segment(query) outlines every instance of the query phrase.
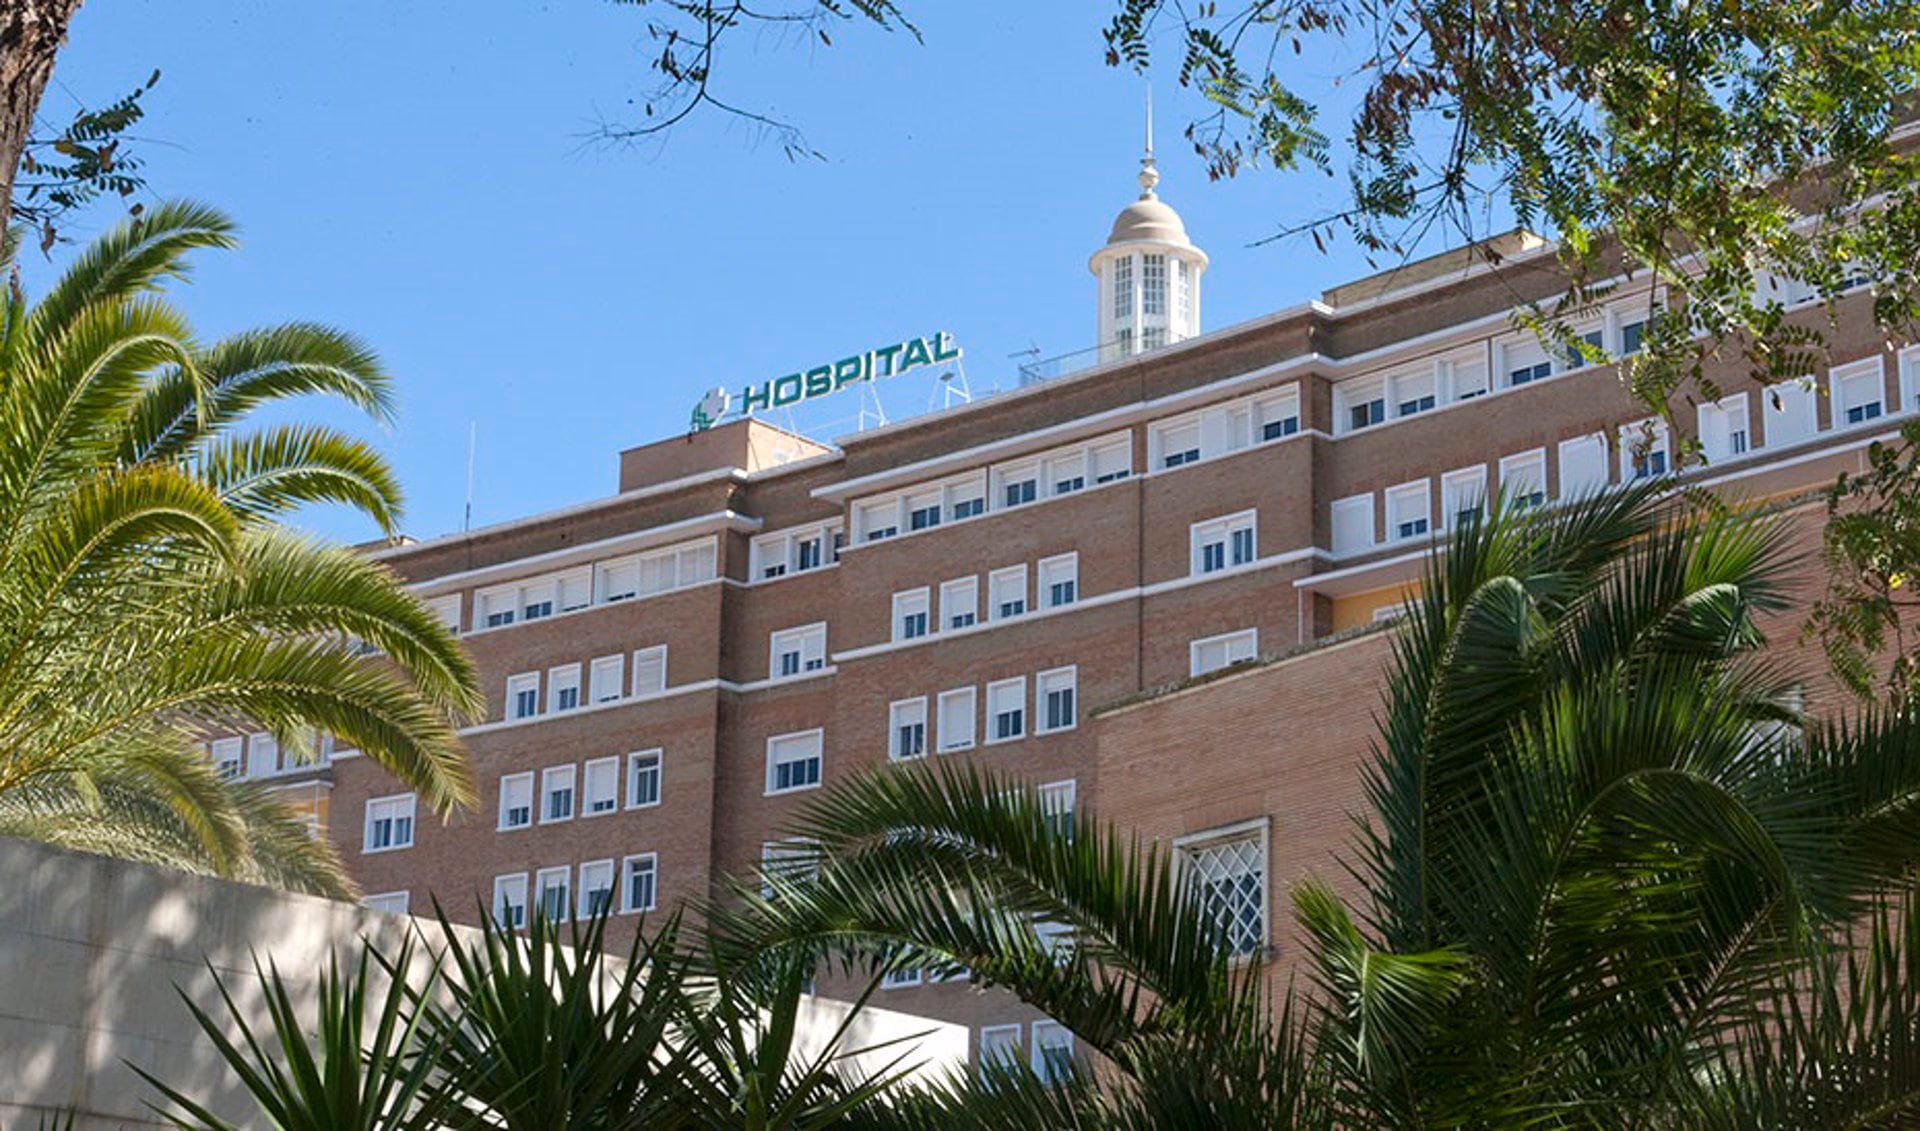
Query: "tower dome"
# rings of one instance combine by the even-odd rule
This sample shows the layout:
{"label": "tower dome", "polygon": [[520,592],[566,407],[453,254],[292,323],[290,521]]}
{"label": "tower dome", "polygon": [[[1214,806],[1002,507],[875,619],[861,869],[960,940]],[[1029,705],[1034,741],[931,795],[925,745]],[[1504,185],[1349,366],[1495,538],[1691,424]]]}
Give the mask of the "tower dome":
{"label": "tower dome", "polygon": [[1103,361],[1129,356],[1198,335],[1200,331],[1200,279],[1208,264],[1207,255],[1190,241],[1178,212],[1157,197],[1156,189],[1160,179],[1153,157],[1150,94],[1146,114],[1146,144],[1138,178],[1140,197],[1121,210],[1114,221],[1106,244],[1092,255],[1089,266],[1097,280],[1098,340]]}

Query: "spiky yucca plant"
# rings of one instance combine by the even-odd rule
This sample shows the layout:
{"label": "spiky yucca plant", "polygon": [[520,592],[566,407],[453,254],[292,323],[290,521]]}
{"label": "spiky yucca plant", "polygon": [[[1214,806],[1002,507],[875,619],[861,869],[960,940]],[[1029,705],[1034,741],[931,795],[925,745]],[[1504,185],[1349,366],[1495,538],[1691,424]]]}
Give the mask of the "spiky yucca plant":
{"label": "spiky yucca plant", "polygon": [[[292,322],[204,344],[160,290],[186,274],[190,252],[233,246],[233,225],[212,209],[181,203],[161,205],[100,237],[35,301],[14,281],[0,300],[0,834],[338,896],[351,888],[335,856],[258,787],[219,780],[200,746],[210,733],[268,729],[297,757],[310,753],[315,731],[329,732],[393,772],[436,811],[470,802],[474,793],[453,719],[480,706],[473,669],[453,637],[380,565],[285,530],[275,519],[308,502],[347,504],[391,533],[401,502],[391,471],[368,444],[328,428],[294,424],[247,427],[253,410],[310,394],[336,396],[384,421],[390,414],[389,380],[365,345],[328,327]],[[351,638],[377,646],[391,662],[371,665],[353,653]]]}

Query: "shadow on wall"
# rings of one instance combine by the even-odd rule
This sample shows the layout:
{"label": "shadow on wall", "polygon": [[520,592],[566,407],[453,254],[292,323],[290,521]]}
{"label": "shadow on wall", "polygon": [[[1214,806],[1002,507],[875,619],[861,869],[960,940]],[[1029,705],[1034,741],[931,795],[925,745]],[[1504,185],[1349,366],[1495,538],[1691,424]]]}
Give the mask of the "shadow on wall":
{"label": "shadow on wall", "polygon": [[[181,991],[214,1017],[225,1017],[215,974],[249,1017],[265,1018],[261,990],[253,974],[254,956],[277,965],[300,1004],[310,1008],[319,973],[335,953],[344,968],[353,965],[362,939],[393,955],[417,925],[431,946],[442,929],[436,922],[376,912],[351,904],[222,881],[0,837],[0,1027],[0,1131],[30,1131],[69,1112],[77,1113],[74,1131],[164,1127],[146,1105],[159,1097],[128,1065],[137,1065],[238,1123],[253,1111],[233,1076],[181,1001]],[[921,1033],[920,1054],[934,1071],[966,1061],[967,1030],[885,1010],[869,1010],[856,1021],[849,1048]],[[808,1030],[830,1033],[845,1015],[841,1003],[815,1001]]]}

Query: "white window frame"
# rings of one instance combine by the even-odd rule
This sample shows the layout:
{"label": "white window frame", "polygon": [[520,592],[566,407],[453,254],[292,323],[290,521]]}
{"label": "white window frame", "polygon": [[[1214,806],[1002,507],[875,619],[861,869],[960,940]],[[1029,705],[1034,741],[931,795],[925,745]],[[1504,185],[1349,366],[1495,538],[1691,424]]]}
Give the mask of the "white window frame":
{"label": "white window frame", "polygon": [[[895,762],[911,761],[923,758],[931,751],[930,739],[931,725],[928,715],[928,702],[925,696],[893,701],[889,704],[887,746],[889,760]],[[903,730],[918,726],[918,749],[914,750],[904,741]]]}
{"label": "white window frame", "polygon": [[[1832,367],[1829,371],[1829,397],[1831,408],[1831,426],[1835,431],[1874,426],[1874,422],[1888,416],[1884,359],[1878,355]],[[1850,412],[1863,409],[1872,406],[1873,412],[1857,421],[1847,419]]]}
{"label": "white window frame", "polygon": [[[609,815],[621,811],[622,773],[621,758],[617,755],[610,755],[585,761],[582,767],[578,805],[578,813],[583,819]],[[606,780],[606,797],[598,799],[606,803],[603,808],[596,809],[595,784],[596,770]]]}
{"label": "white window frame", "polygon": [[[668,644],[659,644],[637,649],[633,653],[632,676],[632,693],[636,699],[664,693],[668,687]],[[643,682],[651,672],[657,672],[658,687],[646,687]]]}
{"label": "white window frame", "polygon": [[410,890],[398,890],[363,895],[359,901],[364,909],[380,913],[405,915],[410,913]]}
{"label": "white window frame", "polygon": [[[931,590],[923,586],[918,588],[897,592],[892,595],[891,620],[891,639],[895,642],[924,638],[934,633],[939,627],[933,618]],[[919,632],[909,635],[908,619],[919,617]]]}
{"label": "white window frame", "polygon": [[1188,877],[1195,852],[1212,846],[1251,839],[1258,845],[1260,864],[1259,904],[1260,932],[1257,944],[1251,951],[1235,951],[1235,958],[1251,957],[1270,946],[1272,926],[1272,863],[1270,821],[1264,817],[1176,837],[1172,843],[1175,864],[1183,883],[1192,882]]}
{"label": "white window frame", "polygon": [[[821,727],[808,730],[771,735],[766,739],[766,763],[765,796],[775,796],[818,790],[824,780],[824,732]],[[776,786],[779,766],[811,761],[817,764],[812,781],[780,788]],[[776,747],[783,743],[793,744],[805,740],[811,740],[812,746],[811,752],[788,756],[776,756]]]}
{"label": "white window frame", "polygon": [[432,614],[451,634],[460,635],[462,623],[462,594],[456,592],[428,599],[425,603]]}
{"label": "white window frame", "polygon": [[[1336,406],[1335,413],[1336,434],[1343,435],[1379,427],[1392,418],[1385,378],[1364,378],[1337,384],[1334,389]],[[1365,423],[1355,423],[1359,418],[1355,410],[1367,409]],[[1377,412],[1372,408],[1377,404]]]}
{"label": "white window frame", "polygon": [[1203,461],[1206,457],[1203,439],[1202,421],[1199,414],[1189,414],[1153,424],[1149,428],[1149,448],[1150,472],[1155,475]]}
{"label": "white window frame", "polygon": [[[1334,556],[1361,553],[1376,547],[1378,540],[1376,532],[1374,495],[1370,492],[1334,500],[1330,506],[1329,545]],[[1342,537],[1343,515],[1347,517],[1344,525],[1349,528],[1358,527],[1364,535],[1364,541]]]}
{"label": "white window frame", "polygon": [[[528,925],[530,909],[530,878],[527,872],[495,876],[492,905],[492,912],[495,922],[510,931],[522,930]],[[511,907],[519,913],[510,919],[503,914]],[[517,903],[513,897],[517,891]]]}
{"label": "white window frame", "polygon": [[[794,874],[809,879],[818,877],[820,845],[816,841],[806,838],[785,838],[778,840],[763,842],[760,867],[763,876],[762,897],[771,898],[774,894],[771,884],[765,880],[785,867]],[[789,862],[797,859],[805,861],[797,866]]]}
{"label": "white window frame", "polygon": [[[625,759],[623,782],[624,808],[628,810],[656,807],[662,803],[664,783],[664,752],[660,747],[645,750],[630,752]],[[652,761],[654,781],[653,799],[649,801],[636,801],[638,793],[637,786],[639,770],[648,760]]]}
{"label": "white window frame", "polygon": [[[414,847],[417,835],[417,794],[410,792],[370,798],[365,803],[363,819],[363,855],[403,851]],[[404,840],[396,833],[391,843],[374,848],[374,828],[376,821],[381,819],[397,822],[402,820],[406,823]],[[390,815],[380,816],[390,806],[395,811]]]}
{"label": "white window frame", "polygon": [[[496,831],[507,832],[531,828],[535,823],[536,804],[537,800],[535,775],[533,771],[522,771],[503,775],[499,780],[499,796]],[[517,806],[510,806],[510,790],[523,785],[526,819],[520,823],[509,823],[509,811]]]}
{"label": "white window frame", "polygon": [[212,740],[209,745],[209,759],[217,775],[224,780],[238,779],[246,773],[245,752],[245,739],[239,735]]}
{"label": "white window frame", "polygon": [[1762,393],[1763,439],[1767,446],[1774,447],[1808,442],[1817,437],[1821,431],[1818,419],[1817,398],[1817,382],[1809,376],[1779,381]]}
{"label": "white window frame", "polygon": [[[1077,603],[1080,598],[1078,572],[1078,552],[1069,552],[1042,559],[1036,564],[1036,598],[1041,609],[1059,608]],[[1064,584],[1069,588],[1065,600],[1056,600],[1055,588]]]}
{"label": "white window frame", "polygon": [[625,693],[625,667],[626,657],[622,652],[611,655],[598,657],[590,662],[588,673],[588,699],[590,705],[619,701]]}
{"label": "white window frame", "polygon": [[[1032,729],[1028,712],[1027,693],[1027,678],[1024,675],[990,682],[986,685],[985,702],[985,720],[987,731],[984,744],[989,746],[1020,741],[1028,737]],[[998,733],[997,720],[999,715],[1009,713],[996,703],[996,696],[1004,697],[1009,691],[1018,697],[1017,710],[1019,714],[1018,727],[1013,733],[1003,736]]]}
{"label": "white window frame", "polygon": [[[547,712],[551,714],[578,709],[583,705],[582,665],[576,662],[550,667],[547,674]],[[569,690],[574,693],[574,705],[568,709],[560,706],[563,693]]]}
{"label": "white window frame", "polygon": [[[512,674],[506,681],[506,695],[502,717],[509,721],[520,721],[540,717],[542,709],[541,690],[541,673],[537,671]],[[531,691],[533,710],[529,713],[519,713],[519,697]]]}
{"label": "white window frame", "polygon": [[1252,397],[1248,441],[1250,446],[1268,443],[1275,443],[1300,433],[1301,427],[1299,385],[1295,383]]}
{"label": "white window frame", "polygon": [[[1545,505],[1551,498],[1548,487],[1547,474],[1546,449],[1542,447],[1507,455],[1501,458],[1498,465],[1499,489],[1507,499],[1507,506],[1521,508]],[[1524,496],[1513,490],[1515,480],[1519,480],[1518,486],[1527,486],[1530,475],[1538,492],[1528,492]]]}
{"label": "white window frame", "polygon": [[1752,428],[1748,394],[1744,392],[1725,397],[1718,401],[1698,405],[1696,412],[1696,433],[1702,446],[1702,455],[1708,464],[1742,458],[1757,448]]}
{"label": "white window frame", "polygon": [[545,914],[547,910],[547,892],[556,885],[564,894],[559,901],[560,915],[550,921],[557,923],[568,922],[572,911],[573,889],[572,867],[562,865],[538,869],[534,874],[532,891],[529,903],[529,916],[535,907]]}
{"label": "white window frame", "polygon": [[610,858],[582,861],[578,867],[578,875],[575,891],[576,906],[573,913],[581,921],[590,921],[597,914],[590,904],[594,889],[590,876],[604,876],[606,899],[604,914],[610,916],[617,911],[618,892],[618,876],[615,869],[615,861]]}
{"label": "white window frame", "polygon": [[[564,823],[573,819],[579,812],[578,770],[574,763],[545,767],[541,772],[537,823],[543,825]],[[562,817],[551,816],[552,809],[551,800],[563,789],[568,795],[568,812]],[[565,782],[564,787],[558,784],[561,780]]]}
{"label": "white window frame", "polygon": [[[1190,576],[1197,577],[1220,573],[1229,573],[1257,565],[1259,561],[1257,520],[1257,510],[1249,509],[1227,515],[1192,523],[1189,538],[1190,560]],[[1207,548],[1219,545],[1220,564],[1214,568],[1206,568]],[[1243,545],[1248,549],[1244,559],[1240,558],[1239,551]]]}
{"label": "white window frame", "polygon": [[[939,601],[940,631],[948,632],[976,626],[981,623],[979,601],[979,579],[976,574],[965,577],[948,580],[941,584]],[[965,624],[955,624],[956,606],[963,606],[968,618]]]}
{"label": "white window frame", "polygon": [[[1432,511],[1432,481],[1423,478],[1393,486],[1384,492],[1385,519],[1387,524],[1387,539],[1390,543],[1415,541],[1430,537],[1434,530]],[[1401,529],[1408,525],[1418,527],[1410,533]]]}
{"label": "white window frame", "polygon": [[1612,486],[1612,461],[1609,456],[1606,436],[1602,433],[1592,433],[1560,441],[1557,448],[1559,479],[1559,492],[1562,497],[1593,494]]}
{"label": "white window frame", "polygon": [[[1018,1060],[1025,1048],[1022,1037],[1022,1026],[1016,1023],[981,1027],[978,1042],[978,1063],[975,1070],[984,1077],[990,1057],[1002,1060]],[[999,1047],[990,1048],[991,1044]]]}
{"label": "white window frame", "polygon": [[[1065,1026],[1050,1019],[1035,1020],[1030,1027],[1030,1064],[1035,1074],[1045,1083],[1054,1084],[1066,1078],[1072,1071],[1072,1061],[1075,1055],[1074,1034]],[[1054,1037],[1056,1049],[1063,1043],[1068,1064],[1064,1071],[1057,1070],[1047,1056],[1047,1040]]]}
{"label": "white window frame", "polygon": [[1906,413],[1920,412],[1920,344],[1901,349],[1897,356],[1899,404],[1899,411]]}
{"label": "white window frame", "polygon": [[[1029,614],[1033,609],[1028,586],[1028,568],[1025,562],[991,571],[988,575],[988,619],[989,623],[1018,619]],[[1019,611],[1012,613],[1002,612],[1003,606],[1011,602],[1002,601],[1002,585],[1010,587],[1017,585],[1019,594]]]}
{"label": "white window frame", "polygon": [[[1643,479],[1657,478],[1673,473],[1670,431],[1664,421],[1657,418],[1648,418],[1621,426],[1618,434],[1619,456],[1618,471],[1620,483],[1631,483]],[[1638,475],[1634,458],[1644,442],[1650,469],[1647,475]],[[1654,466],[1654,458],[1657,454],[1658,467]]]}
{"label": "white window frame", "polygon": [[[973,748],[979,742],[979,716],[978,689],[972,685],[940,692],[937,697],[936,713],[938,752],[943,754]],[[964,700],[967,725],[964,741],[956,742],[949,738],[947,723],[950,717],[948,706],[949,702],[958,704]]]}
{"label": "white window frame", "polygon": [[[621,862],[617,876],[618,890],[618,908],[620,914],[638,914],[656,910],[658,906],[660,873],[657,853],[648,852],[625,856]],[[632,899],[632,891],[635,865],[644,863],[650,879],[648,886],[648,898],[643,906]]]}
{"label": "white window frame", "polygon": [[[1259,655],[1258,626],[1191,640],[1189,646],[1190,678],[1196,677],[1231,668],[1257,659]],[[1221,664],[1201,668],[1201,659],[1204,651],[1216,646],[1222,649],[1225,658]],[[1245,652],[1236,658],[1236,652]]]}
{"label": "white window frame", "polygon": [[[776,631],[770,634],[768,678],[770,682],[782,682],[809,678],[825,671],[827,664],[827,622],[821,621]],[[794,652],[798,656],[795,672],[783,673],[783,655]]]}
{"label": "white window frame", "polygon": [[[1035,680],[1033,731],[1034,735],[1050,735],[1076,730],[1079,714],[1079,700],[1077,682],[1077,665],[1067,665],[1036,673]],[[1063,691],[1069,695],[1070,717],[1064,724],[1054,725],[1050,723],[1049,696]]]}
{"label": "white window frame", "polygon": [[1444,473],[1441,478],[1442,515],[1443,529],[1453,530],[1460,514],[1470,509],[1485,516],[1488,498],[1488,471],[1485,463],[1469,467],[1456,469]]}

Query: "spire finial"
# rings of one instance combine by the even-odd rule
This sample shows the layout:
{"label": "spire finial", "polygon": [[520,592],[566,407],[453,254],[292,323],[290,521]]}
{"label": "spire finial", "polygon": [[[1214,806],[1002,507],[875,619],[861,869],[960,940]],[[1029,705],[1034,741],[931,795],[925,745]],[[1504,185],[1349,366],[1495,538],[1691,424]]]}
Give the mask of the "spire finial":
{"label": "spire finial", "polygon": [[1145,108],[1145,145],[1140,171],[1137,178],[1142,190],[1142,199],[1152,199],[1156,196],[1154,191],[1159,179],[1153,155],[1153,137],[1151,88],[1150,84],[1146,87]]}

